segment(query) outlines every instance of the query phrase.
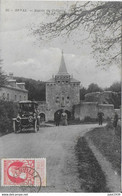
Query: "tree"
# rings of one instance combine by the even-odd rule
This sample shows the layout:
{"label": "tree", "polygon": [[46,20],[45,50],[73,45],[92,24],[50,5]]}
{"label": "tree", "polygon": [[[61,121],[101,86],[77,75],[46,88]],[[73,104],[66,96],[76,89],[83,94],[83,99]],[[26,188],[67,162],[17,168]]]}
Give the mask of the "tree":
{"label": "tree", "polygon": [[103,91],[102,88],[101,88],[96,84],[92,83],[88,86],[87,93],[98,92],[102,92]]}
{"label": "tree", "polygon": [[80,100],[84,100],[85,99],[85,95],[87,92],[86,87],[85,89],[84,87],[80,89]]}
{"label": "tree", "polygon": [[119,92],[117,93],[121,92],[121,83],[119,82],[114,82],[110,87],[105,89],[106,90],[108,91]]}
{"label": "tree", "polygon": [[34,36],[35,35],[39,35],[41,40],[42,39],[47,39],[54,38],[58,36],[66,34],[70,36],[72,32],[79,28],[79,31],[82,26],[85,30],[89,32],[90,41],[92,37],[92,44],[94,55],[97,61],[98,65],[101,65],[105,67],[107,65],[116,64],[120,66],[120,64],[121,58],[120,60],[121,52],[121,21],[122,17],[121,13],[122,9],[122,2],[103,2],[99,1],[95,2],[90,1],[90,2],[76,2],[72,5],[68,11],[64,11],[63,13],[59,15],[59,17],[52,22],[45,24],[40,24],[39,28],[33,29]]}
{"label": "tree", "polygon": [[[2,67],[0,66],[0,83],[0,87],[4,86],[6,83],[6,77],[2,70]],[[0,65],[1,65],[3,61],[4,60],[0,59]]]}
{"label": "tree", "polygon": [[14,78],[18,81],[16,82],[25,82],[25,87],[28,91],[28,99],[30,100],[41,101],[45,101],[46,97],[45,92],[46,94],[45,90],[46,92],[45,87],[45,82],[39,81],[38,79],[38,81],[31,79],[29,79],[21,77],[16,77]]}

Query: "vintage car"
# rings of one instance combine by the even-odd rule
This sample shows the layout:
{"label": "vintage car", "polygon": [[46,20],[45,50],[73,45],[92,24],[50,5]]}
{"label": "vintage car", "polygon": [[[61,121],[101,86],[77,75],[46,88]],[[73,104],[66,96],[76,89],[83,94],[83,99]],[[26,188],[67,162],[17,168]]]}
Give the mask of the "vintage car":
{"label": "vintage car", "polygon": [[33,101],[22,101],[20,102],[19,103],[19,111],[17,117],[13,119],[13,128],[15,133],[16,133],[26,130],[31,130],[33,128],[36,133],[39,129],[39,117],[37,108],[38,106],[37,102]]}

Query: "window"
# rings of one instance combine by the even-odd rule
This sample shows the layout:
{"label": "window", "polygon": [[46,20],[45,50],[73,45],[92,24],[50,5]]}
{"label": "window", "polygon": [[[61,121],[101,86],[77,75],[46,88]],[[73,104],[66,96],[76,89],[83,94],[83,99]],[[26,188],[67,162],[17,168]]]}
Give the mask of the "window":
{"label": "window", "polygon": [[69,96],[67,96],[68,101],[69,100]]}
{"label": "window", "polygon": [[60,81],[57,82],[60,83]]}
{"label": "window", "polygon": [[68,81],[65,82],[68,83]]}
{"label": "window", "polygon": [[56,97],[56,103],[59,103],[59,97]]}
{"label": "window", "polygon": [[2,96],[3,98],[5,101],[5,94],[4,92]]}
{"label": "window", "polygon": [[7,99],[9,102],[9,92],[7,95]]}
{"label": "window", "polygon": [[17,97],[15,94],[15,102],[17,98]]}
{"label": "window", "polygon": [[21,94],[20,96],[20,102],[21,100]]}

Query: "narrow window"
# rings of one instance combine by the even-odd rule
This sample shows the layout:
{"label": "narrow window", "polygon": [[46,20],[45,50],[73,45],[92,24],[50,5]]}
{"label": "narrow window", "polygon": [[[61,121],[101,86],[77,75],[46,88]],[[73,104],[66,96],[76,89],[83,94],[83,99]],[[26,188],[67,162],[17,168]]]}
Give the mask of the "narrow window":
{"label": "narrow window", "polygon": [[9,102],[9,92],[7,95],[7,99]]}

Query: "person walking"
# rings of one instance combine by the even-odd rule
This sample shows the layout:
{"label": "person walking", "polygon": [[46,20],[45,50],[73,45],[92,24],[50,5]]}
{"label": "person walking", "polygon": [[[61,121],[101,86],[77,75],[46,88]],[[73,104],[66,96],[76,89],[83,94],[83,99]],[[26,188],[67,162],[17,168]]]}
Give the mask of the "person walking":
{"label": "person walking", "polygon": [[98,117],[99,125],[102,125],[103,121],[103,119],[104,113],[100,110],[97,115]]}

